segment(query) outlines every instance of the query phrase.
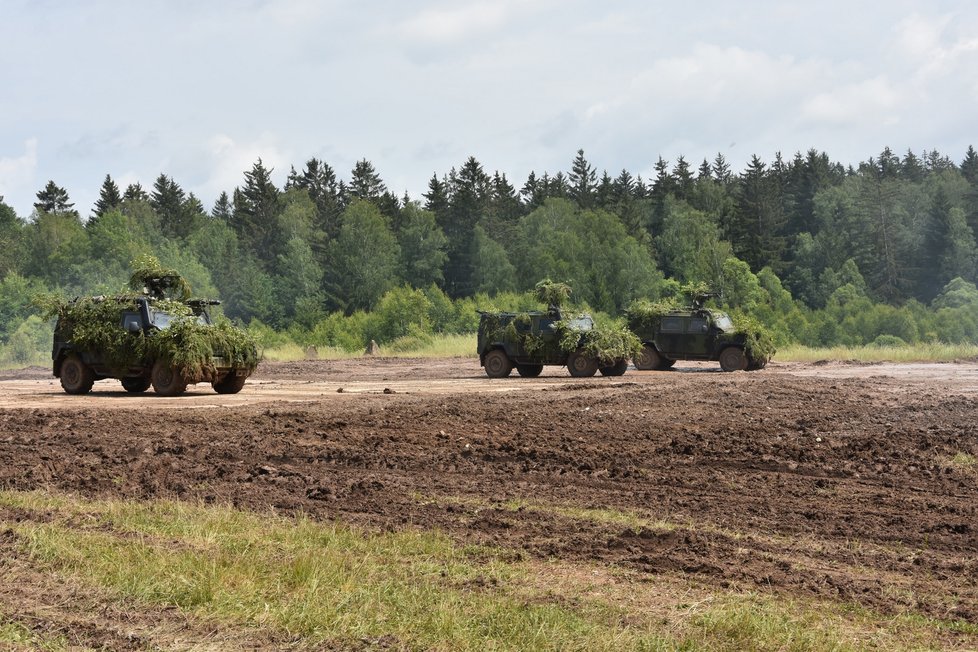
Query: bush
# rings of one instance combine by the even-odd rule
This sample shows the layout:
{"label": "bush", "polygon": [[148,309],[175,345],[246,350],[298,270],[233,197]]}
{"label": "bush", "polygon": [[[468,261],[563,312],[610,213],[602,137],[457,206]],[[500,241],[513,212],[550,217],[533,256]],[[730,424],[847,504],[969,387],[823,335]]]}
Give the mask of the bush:
{"label": "bush", "polygon": [[906,347],[907,343],[901,338],[897,336],[886,334],[881,334],[872,341],[871,346],[879,348],[897,348]]}

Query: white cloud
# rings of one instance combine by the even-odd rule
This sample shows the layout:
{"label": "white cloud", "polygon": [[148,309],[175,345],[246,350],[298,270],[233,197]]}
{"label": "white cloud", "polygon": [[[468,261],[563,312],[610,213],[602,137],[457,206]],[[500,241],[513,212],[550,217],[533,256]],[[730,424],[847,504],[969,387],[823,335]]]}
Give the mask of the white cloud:
{"label": "white cloud", "polygon": [[35,179],[38,163],[38,142],[36,138],[31,138],[24,142],[24,151],[22,155],[11,157],[0,157],[0,196],[5,196],[9,203],[13,199],[6,195],[11,194],[23,195],[28,192]]}
{"label": "white cloud", "polygon": [[206,202],[215,198],[223,191],[230,191],[234,188],[242,185],[245,171],[250,171],[260,157],[265,168],[273,169],[273,180],[279,187],[283,185],[290,166],[296,162],[291,160],[289,152],[283,151],[276,135],[266,132],[253,141],[240,142],[225,134],[217,134],[210,138],[203,146],[204,159],[203,164],[208,175],[202,183],[197,184],[193,191]]}
{"label": "white cloud", "polygon": [[896,29],[898,42],[902,49],[918,66],[918,74],[926,76],[949,74],[963,65],[972,66],[978,50],[978,38],[969,35],[957,38],[947,35],[954,24],[950,15],[930,17],[913,14],[899,23]]}
{"label": "white cloud", "polygon": [[894,125],[900,122],[897,108],[901,100],[901,95],[888,80],[882,77],[847,84],[817,94],[805,102],[801,111],[802,121],[821,125],[856,126],[862,124],[873,124]]}
{"label": "white cloud", "polygon": [[500,27],[508,21],[515,4],[499,1],[497,2],[479,2],[423,11],[408,19],[399,26],[399,33],[409,41],[419,41],[423,43],[447,43],[461,41],[473,35],[482,34]]}

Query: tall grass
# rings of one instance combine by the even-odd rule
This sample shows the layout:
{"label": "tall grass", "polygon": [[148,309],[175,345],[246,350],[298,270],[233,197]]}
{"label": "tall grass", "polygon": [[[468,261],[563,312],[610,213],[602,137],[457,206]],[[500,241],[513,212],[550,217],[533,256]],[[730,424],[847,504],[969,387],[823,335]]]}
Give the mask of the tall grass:
{"label": "tall grass", "polygon": [[[394,638],[398,649],[481,650],[793,650],[940,649],[951,630],[972,643],[978,641],[978,628],[914,616],[884,616],[839,603],[783,599],[730,589],[710,590],[679,577],[641,575],[599,565],[525,559],[518,551],[460,545],[440,533],[422,531],[376,532],[330,523],[252,514],[225,507],[209,507],[170,502],[89,501],[34,493],[0,492],[0,504],[20,509],[17,522],[1,523],[16,534],[38,569],[100,586],[133,610],[175,606],[189,617],[228,628],[266,628],[309,646],[363,646],[364,641]],[[19,626],[0,627],[0,643],[22,641],[31,635]]]}
{"label": "tall grass", "polygon": [[[379,357],[420,357],[435,358],[458,357],[476,357],[476,334],[439,334],[423,337],[406,336],[387,344],[379,346]],[[339,347],[303,347],[293,343],[287,343],[263,349],[263,359],[274,361],[292,361],[306,359],[336,360],[357,358],[363,356],[363,351],[348,351]]]}
{"label": "tall grass", "polygon": [[937,362],[972,361],[978,360],[978,345],[970,344],[948,344],[940,342],[891,347],[883,347],[871,345],[852,347],[841,346],[822,348],[814,348],[797,345],[790,345],[778,351],[774,359],[783,362],[813,362],[826,360],[834,361],[885,362],[907,363],[912,362]]}

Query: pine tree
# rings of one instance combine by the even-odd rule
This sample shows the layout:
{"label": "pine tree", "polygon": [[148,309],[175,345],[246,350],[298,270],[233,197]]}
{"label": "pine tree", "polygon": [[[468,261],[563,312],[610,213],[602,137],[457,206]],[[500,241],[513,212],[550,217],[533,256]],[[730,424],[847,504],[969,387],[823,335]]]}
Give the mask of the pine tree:
{"label": "pine tree", "polygon": [[422,195],[426,199],[425,209],[433,213],[437,216],[441,216],[446,214],[449,207],[449,201],[446,186],[446,184],[438,179],[437,174],[433,174],[428,184],[428,191]]}
{"label": "pine tree", "polygon": [[923,181],[926,173],[926,171],[921,160],[909,148],[901,163],[901,174],[902,178],[908,181],[916,183]]}
{"label": "pine tree", "polygon": [[116,208],[121,204],[122,200],[118,187],[109,174],[107,174],[101,187],[99,199],[95,202],[93,214],[96,218],[100,217],[110,210]]}
{"label": "pine tree", "polygon": [[653,184],[651,194],[652,198],[660,202],[664,200],[667,195],[675,193],[676,187],[676,181],[669,171],[669,163],[660,156],[655,164],[656,178]]}
{"label": "pine tree", "polygon": [[305,190],[313,201],[316,207],[316,216],[315,223],[316,227],[325,233],[328,239],[334,238],[338,233],[340,217],[344,208],[335,171],[326,163],[315,158],[311,158],[306,163],[305,168],[301,174],[297,174],[294,167],[291,171],[285,189],[298,188]]}
{"label": "pine tree", "polygon": [[349,190],[352,196],[358,198],[377,202],[387,190],[379,175],[372,164],[367,159],[362,159],[355,164],[352,174]]}
{"label": "pine tree", "polygon": [[448,240],[447,252],[448,260],[445,270],[445,291],[452,297],[464,296],[471,293],[471,252],[470,245],[474,227],[482,217],[488,213],[492,190],[490,177],[485,173],[481,165],[474,157],[470,156],[457,173],[453,169],[448,178],[449,209],[440,218],[439,224]]}
{"label": "pine tree", "polygon": [[722,153],[718,152],[713,163],[712,168],[714,179],[721,184],[728,184],[732,179],[731,169]]}
{"label": "pine tree", "polygon": [[195,207],[187,208],[186,203],[186,195],[182,188],[171,178],[161,173],[154,183],[153,190],[149,200],[150,204],[160,217],[160,227],[165,236],[176,238],[185,238],[189,236],[193,226],[193,211]]}
{"label": "pine tree", "polygon": [[534,210],[543,204],[546,198],[543,189],[543,185],[536,175],[534,171],[530,171],[526,181],[521,189],[520,193],[528,210]]}
{"label": "pine tree", "polygon": [[978,185],[978,155],[972,145],[969,145],[965,157],[960,166],[961,173],[967,181],[973,185]]}
{"label": "pine tree", "polygon": [[699,181],[712,178],[712,169],[710,163],[705,157],[698,169],[697,181]]}
{"label": "pine tree", "polygon": [[233,209],[230,199],[226,191],[222,191],[215,203],[211,213],[212,217],[225,223],[229,223],[232,219]]}
{"label": "pine tree", "polygon": [[675,180],[675,193],[677,198],[687,200],[693,188],[694,178],[689,163],[685,160],[684,156],[680,155],[673,171],[673,176]]}
{"label": "pine tree", "polygon": [[231,223],[245,247],[268,263],[274,261],[274,253],[272,246],[277,234],[278,218],[282,210],[280,193],[271,180],[271,170],[265,167],[260,157],[250,171],[245,172],[245,184],[243,189],[236,189],[234,195],[234,210]]}
{"label": "pine tree", "polygon": [[43,189],[35,193],[38,200],[33,206],[37,211],[47,213],[76,213],[73,209],[74,204],[69,201],[69,196],[67,192],[64,188],[57,186],[53,180],[49,180]]}
{"label": "pine tree", "polygon": [[579,149],[577,155],[572,164],[572,169],[569,176],[569,197],[582,208],[591,208],[594,204],[594,196],[597,186],[597,178],[595,170],[585,158],[583,149]]}
{"label": "pine tree", "polygon": [[753,155],[748,167],[738,180],[735,207],[729,232],[727,236],[734,248],[735,254],[756,270],[769,265],[776,273],[780,272],[786,244],[782,232],[785,220],[776,186],[764,163],[757,155]]}
{"label": "pine tree", "polygon": [[135,202],[136,201],[140,201],[149,202],[149,195],[144,190],[141,185],[138,183],[129,184],[126,189],[123,195],[123,200]]}

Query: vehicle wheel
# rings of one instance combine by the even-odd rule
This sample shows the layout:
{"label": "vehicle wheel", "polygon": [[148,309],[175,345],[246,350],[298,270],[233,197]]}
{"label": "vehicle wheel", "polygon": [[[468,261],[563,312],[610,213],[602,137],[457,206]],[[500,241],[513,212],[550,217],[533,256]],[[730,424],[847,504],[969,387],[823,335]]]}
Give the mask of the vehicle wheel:
{"label": "vehicle wheel", "polygon": [[126,391],[132,393],[140,393],[145,391],[150,387],[151,383],[150,379],[146,377],[141,376],[139,377],[126,377],[121,379],[121,384]]}
{"label": "vehicle wheel", "polygon": [[613,365],[599,368],[600,373],[605,376],[620,376],[624,374],[628,366],[628,359],[623,359],[618,361]]}
{"label": "vehicle wheel", "polygon": [[765,368],[767,363],[767,359],[754,360],[756,359],[751,359],[748,364],[747,371],[759,370]]}
{"label": "vehicle wheel", "polygon": [[217,393],[222,394],[235,394],[241,391],[245,383],[247,376],[230,374],[221,380],[213,382],[212,386]]}
{"label": "vehicle wheel", "polygon": [[521,377],[532,378],[538,377],[542,373],[543,365],[531,364],[517,364],[516,367],[518,372]]}
{"label": "vehicle wheel", "polygon": [[734,346],[730,346],[722,351],[719,357],[719,362],[722,370],[728,372],[746,370],[748,362],[744,350]]}
{"label": "vehicle wheel", "polygon": [[487,375],[492,378],[499,378],[508,377],[512,371],[513,365],[504,351],[499,349],[496,349],[489,352],[486,356],[484,362],[484,367]]}
{"label": "vehicle wheel", "polygon": [[676,360],[666,358],[662,357],[661,360],[661,369],[669,369],[673,368],[676,363]]}
{"label": "vehicle wheel", "polygon": [[597,371],[598,367],[598,360],[579,349],[570,354],[567,364],[568,369],[571,375],[575,377],[589,377],[594,375]]}
{"label": "vehicle wheel", "polygon": [[649,345],[644,345],[640,354],[633,360],[637,370],[657,370],[663,367],[663,358],[656,349]]}
{"label": "vehicle wheel", "polygon": [[157,360],[153,367],[151,375],[151,382],[155,392],[162,396],[174,396],[182,394],[185,391],[188,384],[178,369],[163,360]]}
{"label": "vehicle wheel", "polygon": [[69,394],[84,394],[90,391],[94,382],[94,373],[91,368],[83,362],[79,356],[73,354],[69,356],[62,362],[60,372],[60,381],[64,391]]}

